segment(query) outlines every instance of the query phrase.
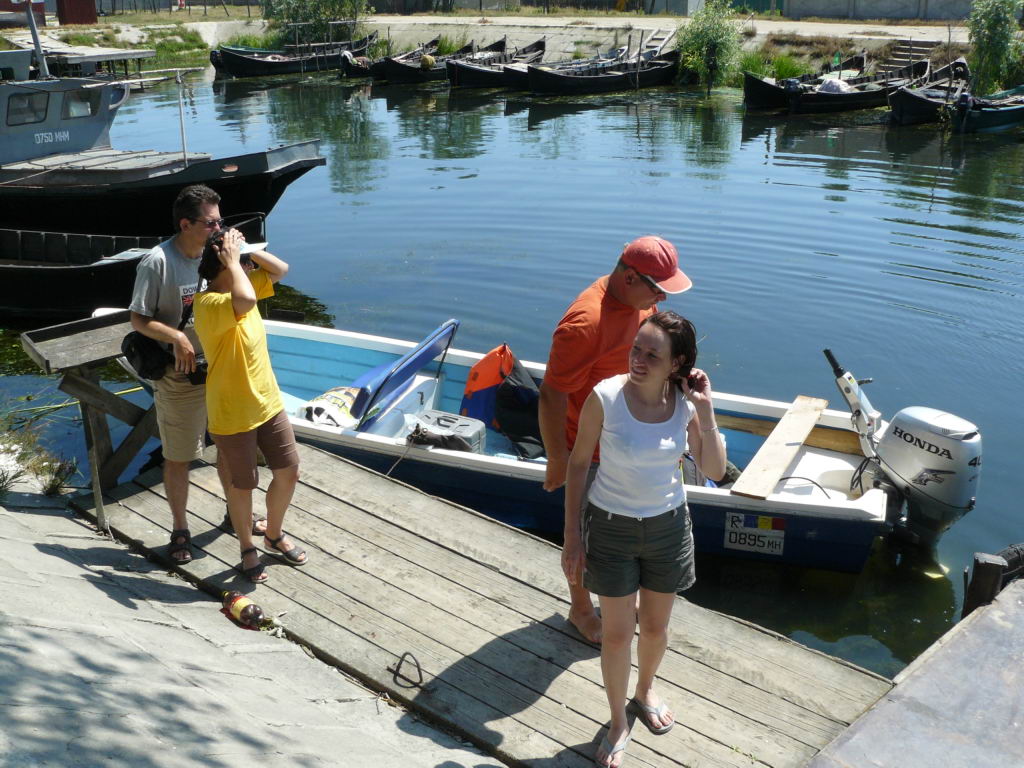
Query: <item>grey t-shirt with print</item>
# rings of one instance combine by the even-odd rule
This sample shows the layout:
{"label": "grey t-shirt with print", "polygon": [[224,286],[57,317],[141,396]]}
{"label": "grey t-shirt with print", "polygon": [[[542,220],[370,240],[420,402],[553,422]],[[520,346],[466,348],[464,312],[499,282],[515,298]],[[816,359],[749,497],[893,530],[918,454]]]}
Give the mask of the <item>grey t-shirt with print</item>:
{"label": "grey t-shirt with print", "polygon": [[[138,264],[130,310],[144,316],[153,318],[173,328],[178,328],[184,308],[191,305],[197,287],[199,259],[190,259],[179,250],[173,237],[154,247]],[[184,330],[198,356],[203,352],[194,328],[194,317],[190,317]]]}

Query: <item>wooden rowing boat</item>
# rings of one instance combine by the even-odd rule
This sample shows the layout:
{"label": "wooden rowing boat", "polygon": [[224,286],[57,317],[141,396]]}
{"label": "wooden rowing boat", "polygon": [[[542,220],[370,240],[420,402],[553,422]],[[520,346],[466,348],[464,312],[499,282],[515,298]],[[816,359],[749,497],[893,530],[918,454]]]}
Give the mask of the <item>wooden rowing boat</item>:
{"label": "wooden rowing boat", "polygon": [[905,87],[916,87],[927,81],[930,71],[930,62],[926,59],[894,70],[842,80],[825,80],[818,84],[801,83],[788,80],[783,83],[788,99],[787,109],[791,113],[812,113],[846,111],[886,106],[889,94]]}
{"label": "wooden rowing boat", "polygon": [[864,72],[866,65],[866,55],[862,53],[853,56],[835,66],[829,65],[815,73],[810,73],[780,81],[770,77],[763,77],[745,71],[743,88],[744,92],[744,102],[749,109],[787,109],[790,101],[783,83],[795,82],[804,85],[817,85],[829,78],[838,77],[844,79],[861,76]]}
{"label": "wooden rowing boat", "polygon": [[899,125],[907,125],[931,122],[936,122],[943,118],[947,107],[957,102],[962,92],[967,88],[970,77],[969,66],[964,58],[959,58],[949,64],[934,71],[929,77],[927,82],[917,87],[902,87],[889,94],[890,122]]}
{"label": "wooden rowing boat", "polygon": [[962,133],[983,132],[992,132],[1008,130],[1024,123],[1024,85],[1015,88],[992,94],[986,97],[975,97],[967,93],[961,94],[957,102],[949,107],[950,121],[954,131]]}
{"label": "wooden rowing boat", "polygon": [[385,58],[383,79],[392,84],[411,84],[442,81],[447,77],[446,65],[449,60],[476,57],[481,61],[486,61],[489,54],[500,54],[505,52],[507,45],[507,39],[503,38],[479,50],[472,41],[451,55],[425,59],[421,56],[406,60],[400,60],[396,57]]}
{"label": "wooden rowing boat", "polygon": [[354,56],[362,56],[377,39],[378,32],[358,40],[343,41],[323,47],[277,51],[247,51],[223,46],[218,49],[216,58],[211,52],[211,61],[219,73],[235,77],[257,77],[275,75],[337,70],[342,68],[346,52]]}
{"label": "wooden rowing boat", "polygon": [[605,93],[667,85],[674,81],[678,71],[679,55],[676,50],[659,55],[622,60],[615,66],[596,65],[583,70],[551,70],[535,66],[528,66],[529,87],[533,93],[556,95],[575,95]]}
{"label": "wooden rowing boat", "polygon": [[[383,79],[385,74],[385,56],[380,57],[371,61],[366,61],[355,55],[350,54],[343,57],[343,63],[342,76],[351,79],[370,77],[377,79]],[[436,51],[440,40],[438,36],[432,40],[394,57],[397,61],[406,61],[418,58],[425,54],[433,55]]]}
{"label": "wooden rowing boat", "polygon": [[519,66],[524,68],[530,64],[538,63],[542,60],[546,50],[546,38],[541,38],[530,45],[494,56],[485,61],[474,60],[473,58],[459,59],[451,59],[446,62],[446,72],[451,87],[472,88],[504,88],[506,83],[504,71],[507,66]]}

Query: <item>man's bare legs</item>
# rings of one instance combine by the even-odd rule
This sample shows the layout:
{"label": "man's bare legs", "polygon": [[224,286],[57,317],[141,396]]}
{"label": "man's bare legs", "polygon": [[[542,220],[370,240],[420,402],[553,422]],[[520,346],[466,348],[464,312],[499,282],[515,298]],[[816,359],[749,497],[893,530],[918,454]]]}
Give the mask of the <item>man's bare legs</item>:
{"label": "man's bare legs", "polygon": [[[188,496],[188,484],[189,462],[170,461],[165,459],[163,469],[163,480],[172,516],[172,530],[183,530],[188,529],[186,512]],[[181,563],[189,560],[191,556],[185,551],[179,551],[172,556]]]}
{"label": "man's bare legs", "polygon": [[596,613],[589,590],[580,584],[568,584],[571,603],[568,619],[582,636],[590,642],[597,644],[602,643],[602,620]]}

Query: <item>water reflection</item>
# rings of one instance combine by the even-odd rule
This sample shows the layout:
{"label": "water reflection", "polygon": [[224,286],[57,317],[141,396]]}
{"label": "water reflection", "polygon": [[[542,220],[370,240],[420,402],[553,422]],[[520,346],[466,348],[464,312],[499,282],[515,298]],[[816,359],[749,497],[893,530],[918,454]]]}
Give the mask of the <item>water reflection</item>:
{"label": "water reflection", "polygon": [[[1020,297],[1024,274],[1021,135],[951,137],[931,126],[890,131],[883,112],[791,118],[745,113],[737,91],[712,94],[667,89],[593,97],[542,100],[520,95],[448,94],[444,87],[350,86],[324,76],[259,82],[226,81],[195,89],[189,144],[226,155],[288,140],[320,136],[329,164],[291,187],[271,216],[271,245],[293,265],[288,279],[311,300],[285,304],[311,320],[398,338],[417,338],[448,316],[462,320],[458,346],[482,351],[506,340],[522,358],[543,360],[552,329],[572,296],[613,262],[615,249],[640,232],[659,232],[680,244],[695,289],[665,304],[694,318],[705,337],[700,352],[722,391],[790,400],[799,393],[836,399],[823,367],[819,349],[831,345],[863,375],[875,375],[872,400],[886,415],[915,403],[947,410],[978,423],[986,438],[986,467],[979,507],[955,526],[940,544],[941,560],[957,575],[976,550],[995,552],[1020,538],[1016,519],[1018,431],[1007,413],[1016,413],[1021,366],[1005,349],[1024,338]],[[799,640],[889,674],[942,634],[952,620],[961,580],[944,577],[935,565],[879,551],[863,574],[851,577],[729,561],[702,561],[695,601],[769,626]],[[114,146],[164,146],[168,120],[177,120],[177,92],[169,86],[133,98],[114,125]]]}
{"label": "water reflection", "polygon": [[858,663],[891,678],[956,622],[956,601],[952,583],[941,567],[930,557],[880,540],[863,573],[855,575],[790,567],[726,558],[698,557],[698,582],[685,596],[693,602],[759,624],[818,649],[847,658],[856,658]]}
{"label": "water reflection", "polygon": [[343,86],[336,79],[322,76],[298,81],[277,78],[270,90],[262,89],[255,83],[235,81],[215,81],[215,92],[221,99],[221,111],[225,118],[244,124],[251,121],[268,122],[278,142],[290,142],[312,137],[321,138],[321,151],[328,159],[327,169],[330,175],[333,190],[340,193],[355,193],[373,190],[385,171],[386,162],[391,152],[388,139],[380,122],[375,120],[367,88]]}

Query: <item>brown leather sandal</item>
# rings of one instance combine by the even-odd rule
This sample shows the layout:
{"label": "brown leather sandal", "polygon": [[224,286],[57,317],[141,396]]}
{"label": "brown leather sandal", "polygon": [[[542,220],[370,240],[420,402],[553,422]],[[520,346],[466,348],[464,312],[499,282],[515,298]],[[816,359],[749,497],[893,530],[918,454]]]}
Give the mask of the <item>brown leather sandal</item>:
{"label": "brown leather sandal", "polygon": [[[169,558],[177,564],[183,564],[191,562],[193,558],[191,547],[191,535],[188,529],[171,530],[170,541],[167,552]],[[186,556],[184,557],[176,557],[183,552]]]}
{"label": "brown leather sandal", "polygon": [[253,553],[259,554],[259,550],[255,547],[251,547],[241,551],[242,561],[236,568],[239,572],[249,578],[252,583],[263,583],[269,578],[265,571],[265,564],[261,561],[256,565],[248,567],[244,567],[244,558],[246,554]]}

